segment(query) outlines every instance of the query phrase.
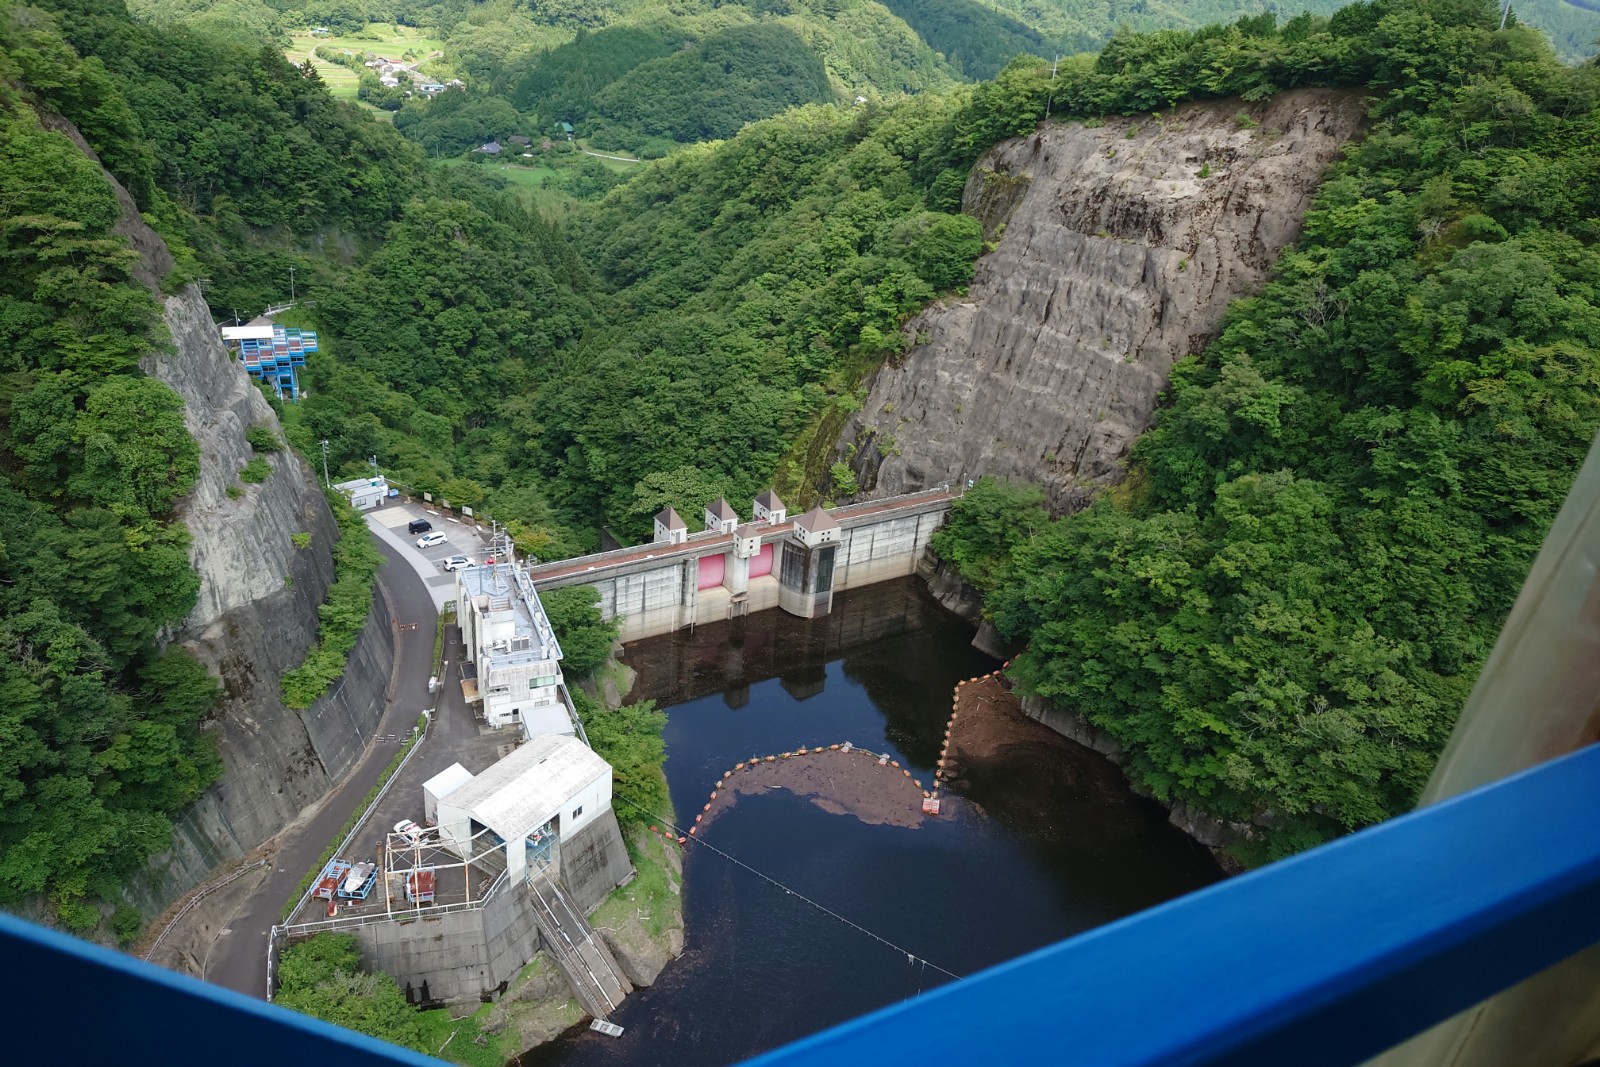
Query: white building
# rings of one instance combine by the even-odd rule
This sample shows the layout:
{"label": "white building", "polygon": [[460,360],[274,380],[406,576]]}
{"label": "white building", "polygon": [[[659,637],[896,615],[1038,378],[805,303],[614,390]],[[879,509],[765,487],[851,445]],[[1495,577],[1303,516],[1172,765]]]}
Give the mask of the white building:
{"label": "white building", "polygon": [[769,489],[765,491],[756,498],[753,504],[754,514],[756,521],[767,522],[776,524],[785,521],[786,515],[786,507],[773,490]]}
{"label": "white building", "polygon": [[739,524],[738,516],[724,497],[719,499],[706,507],[704,514],[705,527],[707,531],[712,531],[722,533],[733,533]]}
{"label": "white building", "polygon": [[462,663],[462,688],[469,705],[481,701],[485,723],[496,728],[520,724],[526,738],[546,734],[574,735],[576,716],[560,668],[562,653],[540,601],[524,570],[512,560],[456,571],[458,616],[468,659]]}
{"label": "white building", "polygon": [[382,475],[357,479],[335,484],[334,488],[348,496],[356,510],[366,510],[377,506],[382,503],[389,490],[386,480]]}
{"label": "white building", "polygon": [[528,867],[554,866],[559,874],[560,844],[611,810],[612,768],[575,736],[537,735],[475,777],[453,769],[446,773],[452,784],[435,800],[437,822],[442,842],[464,858],[476,857],[491,849],[504,848],[507,873],[518,879]]}
{"label": "white building", "polygon": [[654,542],[660,543],[677,544],[683,543],[687,538],[688,532],[686,523],[670,505],[654,517]]}
{"label": "white building", "polygon": [[827,511],[817,507],[794,520],[791,536],[795,541],[808,547],[813,547],[826,543],[838,543],[841,537],[841,526]]}

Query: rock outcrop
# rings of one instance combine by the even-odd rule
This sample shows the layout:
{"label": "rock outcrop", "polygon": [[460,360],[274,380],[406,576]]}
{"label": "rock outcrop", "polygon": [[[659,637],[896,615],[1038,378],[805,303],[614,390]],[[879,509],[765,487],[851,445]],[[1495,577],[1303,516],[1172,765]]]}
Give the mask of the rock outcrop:
{"label": "rock outcrop", "polygon": [[995,249],[980,259],[967,296],[930,308],[907,326],[916,343],[906,356],[876,372],[866,403],[847,425],[836,447],[872,495],[890,495],[986,474],[1044,484],[1053,510],[1070,510],[1119,475],[1129,445],[1150,423],[1172,364],[1210,340],[1229,301],[1252,290],[1265,278],[1280,250],[1293,242],[1323,173],[1362,124],[1363,101],[1351,91],[1302,89],[1253,106],[1230,101],[1185,106],[1159,118],[1107,119],[1103,125],[1056,124],[995,147],[977,164],[965,190],[964,209],[982,220]]}
{"label": "rock outcrop", "polygon": [[[283,438],[275,414],[238,361],[225,350],[200,290],[194,284],[166,297],[160,284],[175,262],[164,242],[142,219],[130,194],[107,172],[106,176],[124,210],[116,229],[141,255],[132,276],[161,299],[172,345],[142,361],[145,372],[172,387],[184,401],[186,426],[199,445],[201,470],[195,487],[178,511],[191,533],[191,561],[202,580],[197,603],[188,620],[166,638],[192,651],[220,681],[225,692],[205,726],[217,734],[225,770],[221,779],[176,820],[172,846],[123,886],[127,901],[151,916],[223,864],[236,860],[290,823],[339,779],[368,742],[381,715],[390,686],[394,657],[390,613],[380,593],[340,685],[304,713],[284,708],[279,687],[280,675],[301,663],[318,636],[320,607],[334,575],[331,548],[338,534],[331,511],[306,466],[287,447],[268,456],[273,471],[261,484],[243,484],[237,475],[254,454],[244,434],[258,424]],[[99,160],[78,131],[60,115],[40,112],[43,123],[73,140],[90,159]],[[310,535],[304,549],[294,544],[294,534]]]}
{"label": "rock outcrop", "polygon": [[[172,849],[126,886],[127,897],[147,913],[157,911],[217,866],[237,859],[286,826],[341,778],[372,736],[384,706],[393,667],[393,637],[382,595],[349,661],[346,676],[333,692],[303,713],[284,707],[278,682],[284,672],[300,664],[317,637],[320,605],[334,576],[331,548],[338,533],[326,501],[303,462],[288,448],[267,455],[273,471],[261,484],[243,484],[237,475],[254,454],[244,432],[258,424],[282,436],[273,410],[238,362],[224,347],[197,286],[165,299],[165,319],[174,347],[147,362],[146,371],[172,387],[184,400],[187,427],[200,445],[201,476],[178,512],[192,534],[191,562],[202,579],[198,601],[190,617],[172,639],[192,652],[220,679],[225,692],[208,726],[217,731],[225,769],[222,779],[177,820]],[[294,545],[295,534],[310,535],[305,549]]]}

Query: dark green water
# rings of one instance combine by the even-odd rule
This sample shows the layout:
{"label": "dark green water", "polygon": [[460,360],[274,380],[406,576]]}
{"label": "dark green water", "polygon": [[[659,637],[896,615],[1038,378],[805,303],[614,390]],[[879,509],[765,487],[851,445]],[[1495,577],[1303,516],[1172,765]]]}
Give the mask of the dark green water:
{"label": "dark green water", "polygon": [[[706,830],[706,842],[778,881],[795,895],[694,843],[685,852],[686,951],[652,988],[633,994],[612,1019],[628,1029],[620,1040],[576,1031],[523,1057],[523,1065],[720,1065],[734,1062],[952,980],[940,969],[964,976],[1212,882],[1221,876],[1208,854],[1167,824],[1162,809],[1127,792],[1115,767],[1062,738],[1050,736],[1004,751],[974,770],[941,816],[910,827],[869,825],[782,791],[742,797]],[[640,675],[630,699],[653,697],[669,710],[667,775],[677,810],[692,819],[720,772],[751,756],[844,741],[892,754],[925,782],[930,782],[955,683],[998,666],[969,646],[973,628],[943,610],[909,579],[841,595],[827,619],[799,620],[777,612],[630,645],[625,659]],[[883,944],[802,900],[809,897],[894,946]]]}

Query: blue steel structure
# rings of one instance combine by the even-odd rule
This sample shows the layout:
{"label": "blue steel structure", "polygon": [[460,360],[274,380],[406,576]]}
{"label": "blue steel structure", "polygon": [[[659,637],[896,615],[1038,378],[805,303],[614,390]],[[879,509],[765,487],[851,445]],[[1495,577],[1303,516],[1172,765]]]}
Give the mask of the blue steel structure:
{"label": "blue steel structure", "polygon": [[[1351,1065],[1600,940],[1600,747],[1591,747],[1053,946],[758,1058],[759,1067],[1064,1062],[1085,1066]],[[0,914],[0,961],[14,991],[5,1060],[19,1064],[88,1061],[177,1064],[417,1064],[435,1061]]]}
{"label": "blue steel structure", "polygon": [[[1600,948],[1600,895],[1600,640],[1600,447],[1598,442],[1574,482],[1416,812],[1095,930],[760,1057],[758,1067],[1069,1063],[1082,1067],[1331,1067],[1355,1064],[1433,1026],[1425,1036],[1384,1054],[1381,1067],[1454,1064],[1577,1064],[1600,1053]],[[0,1064],[99,1062],[176,1065],[423,1064],[435,1061],[0,913],[0,971],[12,990]]]}
{"label": "blue steel structure", "polygon": [[273,325],[273,336],[269,339],[244,339],[239,342],[239,356],[248,373],[272,386],[279,397],[293,401],[300,397],[296,368],[305,366],[306,354],[318,351],[318,341],[316,332],[292,327]]}

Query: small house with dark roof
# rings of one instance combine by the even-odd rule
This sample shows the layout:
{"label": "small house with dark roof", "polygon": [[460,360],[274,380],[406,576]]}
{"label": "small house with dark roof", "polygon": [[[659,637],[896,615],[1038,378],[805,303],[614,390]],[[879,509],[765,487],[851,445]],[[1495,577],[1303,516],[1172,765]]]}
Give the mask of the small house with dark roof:
{"label": "small house with dark roof", "polygon": [[524,147],[530,147],[532,143],[531,137],[520,135],[512,135],[507,138],[508,142]]}
{"label": "small house with dark roof", "polygon": [[725,498],[720,498],[705,509],[705,530],[721,533],[732,533],[737,529],[739,522],[737,514]]}
{"label": "small house with dark roof", "polygon": [[481,146],[477,151],[493,156],[498,155],[503,151],[502,146],[495,140]]}
{"label": "small house with dark roof", "polygon": [[815,506],[812,510],[795,519],[793,534],[794,539],[810,548],[827,543],[838,543],[841,538],[841,526],[827,511]]}
{"label": "small house with dark roof", "polygon": [[755,520],[773,523],[780,523],[786,520],[786,507],[773,490],[768,489],[753,500]]}
{"label": "small house with dark roof", "polygon": [[674,509],[669,506],[654,517],[654,541],[658,543],[679,544],[686,541],[688,533],[687,525]]}
{"label": "small house with dark roof", "polygon": [[[762,553],[761,537],[765,529],[764,524],[751,522],[738,527],[735,529],[734,556],[741,559],[749,559]],[[770,573],[773,556],[773,548],[768,546],[763,574]]]}

